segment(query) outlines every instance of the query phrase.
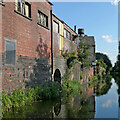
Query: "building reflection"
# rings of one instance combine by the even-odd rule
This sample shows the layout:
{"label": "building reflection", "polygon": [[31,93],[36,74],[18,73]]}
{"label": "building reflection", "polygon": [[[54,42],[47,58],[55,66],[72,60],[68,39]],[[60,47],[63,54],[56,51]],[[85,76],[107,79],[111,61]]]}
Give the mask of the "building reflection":
{"label": "building reflection", "polygon": [[92,95],[91,88],[88,88],[86,92],[86,99],[85,97],[81,97],[81,95],[70,97],[72,96],[67,96],[66,98],[62,97],[59,97],[57,100],[53,101],[46,101],[34,103],[30,105],[27,106],[27,105],[21,108],[17,109],[14,111],[12,110],[8,112],[4,115],[4,118],[10,118],[8,117],[15,118],[50,118],[54,119],[59,118],[77,118],[82,119],[86,118],[90,119],[91,118],[93,119],[95,115],[95,96]]}
{"label": "building reflection", "polygon": [[82,118],[86,118],[90,119],[91,118],[93,119],[95,115],[95,96],[91,95],[94,93],[91,91],[95,90],[92,88],[87,88],[87,90],[84,97],[81,97],[80,95],[73,97],[68,97],[65,99],[67,100],[61,99],[59,101],[53,108],[52,118],[80,118],[78,119]]}

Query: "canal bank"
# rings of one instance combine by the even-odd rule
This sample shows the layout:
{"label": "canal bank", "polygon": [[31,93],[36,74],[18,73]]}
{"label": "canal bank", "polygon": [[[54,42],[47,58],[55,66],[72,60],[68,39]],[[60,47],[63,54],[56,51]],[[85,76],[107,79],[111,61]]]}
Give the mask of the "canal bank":
{"label": "canal bank", "polygon": [[88,96],[88,98],[83,100],[82,98],[81,100],[81,96],[67,97],[66,98],[60,97],[60,98],[56,100],[52,100],[40,102],[33,103],[29,105],[27,105],[21,108],[17,108],[13,110],[11,110],[5,114],[4,113],[3,118],[118,118],[119,116],[119,104],[118,97],[119,97],[117,92],[118,88],[117,84],[116,84],[114,79],[112,79],[112,85],[108,91],[104,94],[100,96]]}

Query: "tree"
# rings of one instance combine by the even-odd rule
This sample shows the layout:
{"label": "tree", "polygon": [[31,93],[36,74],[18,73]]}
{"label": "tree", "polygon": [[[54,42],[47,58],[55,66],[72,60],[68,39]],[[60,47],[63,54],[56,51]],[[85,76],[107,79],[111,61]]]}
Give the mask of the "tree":
{"label": "tree", "polygon": [[103,62],[107,65],[106,70],[107,74],[109,72],[112,66],[112,64],[108,56],[102,53],[96,53],[96,60],[98,60],[99,62],[100,59],[104,61]]}
{"label": "tree", "polygon": [[81,39],[79,44],[78,51],[78,60],[82,63],[82,67],[86,67],[89,66],[89,48],[88,44],[83,40],[85,39]]}

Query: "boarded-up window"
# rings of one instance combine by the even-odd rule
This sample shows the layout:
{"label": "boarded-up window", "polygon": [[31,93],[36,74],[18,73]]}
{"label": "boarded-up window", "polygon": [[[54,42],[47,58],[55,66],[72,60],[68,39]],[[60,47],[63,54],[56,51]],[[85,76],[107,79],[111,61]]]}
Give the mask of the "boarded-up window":
{"label": "boarded-up window", "polygon": [[48,16],[43,13],[40,11],[38,11],[38,23],[43,26],[48,28]]}
{"label": "boarded-up window", "polygon": [[7,40],[5,40],[5,63],[8,64],[15,65],[16,59],[16,42]]}
{"label": "boarded-up window", "polygon": [[53,21],[53,31],[57,33],[59,33],[59,24],[57,22]]}

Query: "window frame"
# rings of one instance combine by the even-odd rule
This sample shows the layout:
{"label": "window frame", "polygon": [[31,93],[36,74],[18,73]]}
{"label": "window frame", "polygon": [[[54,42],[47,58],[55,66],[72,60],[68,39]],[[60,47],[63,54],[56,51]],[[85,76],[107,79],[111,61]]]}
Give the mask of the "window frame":
{"label": "window frame", "polygon": [[[37,20],[37,24],[38,24],[43,27],[49,29],[49,19],[48,15],[43,12],[40,10],[38,10],[37,17],[38,17]],[[40,14],[44,16],[46,19],[46,25],[44,25],[39,22],[40,20]],[[43,17],[43,19],[44,19],[44,18]]]}
{"label": "window frame", "polygon": [[[53,32],[58,33],[60,33],[59,27],[59,23],[54,20],[53,21]],[[54,31],[54,23],[58,25],[58,32]]]}
{"label": "window frame", "polygon": [[[19,11],[18,8],[19,5],[18,4],[19,2],[21,7],[22,6],[21,3],[23,3],[18,0],[16,0],[15,3],[15,10],[14,11],[19,14],[26,18],[27,18],[31,20],[32,20],[31,9],[31,3],[25,0],[23,4],[24,4],[24,8],[21,8]],[[25,7],[27,4],[28,8],[28,15],[24,14],[26,13],[22,13],[22,9],[24,9],[25,11],[23,12],[27,11],[25,10],[27,8]]]}
{"label": "window frame", "polygon": [[[66,30],[66,36],[64,31],[64,38],[71,40],[71,34],[66,28],[64,28],[65,32]],[[67,34],[69,34],[70,36],[70,38],[66,37],[69,36]]]}
{"label": "window frame", "polygon": [[[5,58],[4,56],[5,60],[4,61],[5,65],[10,66],[15,66],[16,64],[16,41],[14,41],[4,38],[5,46]],[[14,64],[10,64],[6,63],[6,57],[7,59],[6,54],[7,56],[6,51],[7,50],[6,47],[7,49],[6,42],[6,41],[11,42],[13,42],[15,47],[15,56],[14,60],[15,58],[15,63]]]}

